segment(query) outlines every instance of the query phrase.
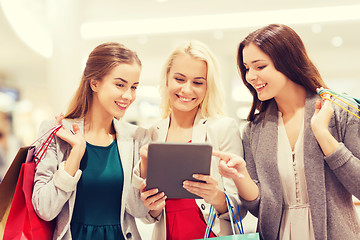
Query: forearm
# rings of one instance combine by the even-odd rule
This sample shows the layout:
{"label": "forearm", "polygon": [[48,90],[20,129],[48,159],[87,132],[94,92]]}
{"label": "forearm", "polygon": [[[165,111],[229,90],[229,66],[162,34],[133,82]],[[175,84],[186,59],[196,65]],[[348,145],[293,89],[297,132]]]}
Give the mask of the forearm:
{"label": "forearm", "polygon": [[148,213],[148,209],[146,208],[141,200],[140,193],[139,189],[135,188],[136,187],[131,187],[129,193],[128,191],[128,196],[126,200],[128,204],[126,204],[126,211],[131,215],[136,218],[145,218]]}
{"label": "forearm", "polygon": [[71,150],[69,155],[66,161],[65,160],[64,170],[71,176],[75,176],[75,175],[78,170],[79,169],[81,160],[83,155],[82,151],[80,147],[74,146]]}
{"label": "forearm", "polygon": [[236,186],[238,193],[240,196],[242,198],[248,201],[252,201],[256,199],[258,197],[259,193],[259,188],[251,178],[247,171],[243,172],[245,173],[242,173],[244,177],[242,178],[233,178],[233,180]]}
{"label": "forearm", "polygon": [[314,134],[325,156],[328,156],[335,152],[338,148],[339,146],[339,142],[332,136],[330,132],[326,129],[327,130],[318,131],[314,131]]}
{"label": "forearm", "polygon": [[54,170],[55,166],[48,164],[43,164],[41,161],[36,171],[34,181],[34,189],[33,193],[32,198],[33,205],[35,210],[42,219],[49,221],[56,217],[62,209],[65,203],[68,201],[76,187],[77,184],[81,176],[81,169],[76,173],[74,177],[70,176],[64,169],[64,162],[60,163],[58,170]]}

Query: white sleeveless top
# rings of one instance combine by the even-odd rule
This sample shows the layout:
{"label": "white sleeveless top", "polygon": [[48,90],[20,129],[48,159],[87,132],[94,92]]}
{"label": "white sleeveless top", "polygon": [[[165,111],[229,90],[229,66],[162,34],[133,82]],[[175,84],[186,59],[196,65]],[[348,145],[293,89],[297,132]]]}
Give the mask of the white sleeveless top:
{"label": "white sleeveless top", "polygon": [[282,216],[280,230],[280,240],[315,240],[311,216],[306,181],[304,167],[304,125],[303,123],[293,152],[290,144],[283,121],[281,113],[279,111],[278,132],[278,168],[280,175],[280,179],[282,186],[285,208]]}

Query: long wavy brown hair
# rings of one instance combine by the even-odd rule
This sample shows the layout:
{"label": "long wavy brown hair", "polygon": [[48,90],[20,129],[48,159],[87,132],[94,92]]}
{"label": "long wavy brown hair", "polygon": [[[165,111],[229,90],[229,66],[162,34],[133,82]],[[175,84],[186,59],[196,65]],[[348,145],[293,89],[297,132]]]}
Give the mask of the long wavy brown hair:
{"label": "long wavy brown hair", "polygon": [[265,111],[271,99],[264,101],[259,101],[256,90],[246,81],[246,70],[243,61],[243,49],[247,46],[252,43],[261,49],[264,53],[270,57],[273,62],[276,69],[292,81],[304,87],[308,91],[316,93],[316,88],[322,87],[327,88],[321,77],[319,72],[308,56],[304,45],[298,34],[291,28],[285,25],[279,24],[272,24],[251,32],[239,45],[238,50],[237,61],[238,69],[242,78],[243,82],[252,94],[253,98],[252,106],[249,114],[247,120],[254,121],[256,110],[260,113]]}
{"label": "long wavy brown hair", "polygon": [[101,81],[112,69],[120,64],[132,64],[135,62],[141,66],[141,62],[136,53],[126,47],[122,44],[114,42],[110,42],[108,43],[104,43],[96,47],[90,54],[87,61],[81,80],[81,82],[71,102],[65,115],[65,118],[73,119],[80,118],[84,117],[89,109],[92,103],[92,96],[93,98],[92,90],[90,86],[90,80],[95,79]]}

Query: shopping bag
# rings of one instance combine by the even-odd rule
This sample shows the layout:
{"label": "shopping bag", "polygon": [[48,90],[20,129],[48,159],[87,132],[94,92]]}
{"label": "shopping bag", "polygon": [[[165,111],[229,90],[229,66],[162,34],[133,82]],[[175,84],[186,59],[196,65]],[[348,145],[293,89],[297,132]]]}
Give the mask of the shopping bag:
{"label": "shopping bag", "polygon": [[[360,116],[351,111],[350,111],[343,106],[333,100],[334,99],[336,99],[342,102],[347,105],[356,110],[356,112],[357,114],[359,110],[360,111],[359,107],[360,103],[360,99],[350,96],[346,94],[341,94],[336,92],[329,89],[323,89],[323,88],[318,90],[318,93],[321,97],[322,98],[330,101],[338,106],[351,114],[356,117],[360,119]],[[334,98],[333,99],[328,97],[327,95],[328,95]]]}
{"label": "shopping bag", "polygon": [[[52,238],[54,227],[54,221],[45,221],[38,217],[33,208],[32,201],[32,196],[35,168],[45,154],[48,147],[57,132],[61,126],[57,126],[51,130],[50,134],[44,142],[36,149],[33,147],[29,147],[27,153],[27,159],[21,166],[20,172],[13,197],[10,210],[8,214],[4,231],[3,240],[48,240]],[[34,149],[34,151],[29,151],[29,149]]]}
{"label": "shopping bag", "polygon": [[223,240],[259,240],[259,234],[257,233],[247,233],[245,234],[240,234],[224,236],[217,237],[211,238],[203,238],[206,239]]}
{"label": "shopping bag", "polygon": [[[239,222],[238,222],[235,214],[231,205],[231,203],[226,193],[224,193],[225,195],[231,224],[232,228],[233,235],[214,237],[216,238],[208,238],[212,228],[214,221],[216,217],[216,214],[213,207],[211,206],[209,215],[207,225],[206,231],[203,239],[226,240],[260,240],[259,233],[249,233],[245,234],[243,228],[242,221],[240,215],[239,216]],[[240,234],[236,234],[235,231],[234,226],[235,222]],[[238,205],[238,211],[240,214],[240,210]]]}
{"label": "shopping bag", "polygon": [[15,190],[19,175],[22,164],[29,160],[33,158],[33,155],[35,148],[34,146],[28,146],[24,147],[21,147],[18,151],[12,163],[6,173],[3,179],[0,183],[0,239],[4,238],[3,237],[5,226],[7,220]]}

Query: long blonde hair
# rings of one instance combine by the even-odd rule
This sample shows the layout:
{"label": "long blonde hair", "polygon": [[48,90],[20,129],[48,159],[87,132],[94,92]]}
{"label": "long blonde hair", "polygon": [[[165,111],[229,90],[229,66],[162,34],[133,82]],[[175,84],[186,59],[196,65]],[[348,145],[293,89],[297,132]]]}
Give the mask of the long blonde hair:
{"label": "long blonde hair", "polygon": [[96,47],[90,54],[87,61],[81,80],[81,82],[71,102],[65,115],[65,118],[74,119],[84,117],[89,109],[92,103],[92,90],[90,86],[90,80],[94,79],[102,81],[103,77],[107,75],[113,68],[123,63],[127,64],[131,64],[135,62],[141,66],[141,62],[136,53],[123,45],[119,43],[113,42],[104,43]]}
{"label": "long blonde hair", "polygon": [[171,112],[171,105],[167,88],[167,79],[174,60],[178,55],[183,54],[187,54],[192,57],[204,61],[207,65],[207,88],[205,96],[203,101],[200,105],[200,110],[203,117],[215,117],[223,115],[224,107],[224,96],[222,83],[220,77],[219,70],[219,66],[217,60],[214,55],[211,51],[206,45],[201,42],[196,40],[192,40],[185,43],[179,46],[172,51],[164,65],[161,77],[160,89],[161,101],[160,107],[162,112],[162,117],[164,118],[168,117]]}

